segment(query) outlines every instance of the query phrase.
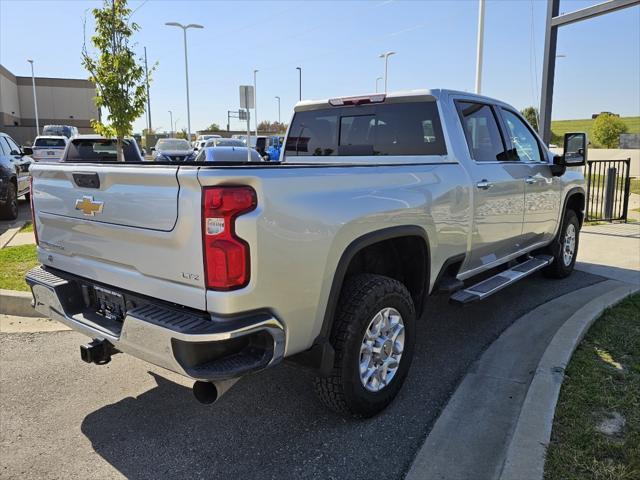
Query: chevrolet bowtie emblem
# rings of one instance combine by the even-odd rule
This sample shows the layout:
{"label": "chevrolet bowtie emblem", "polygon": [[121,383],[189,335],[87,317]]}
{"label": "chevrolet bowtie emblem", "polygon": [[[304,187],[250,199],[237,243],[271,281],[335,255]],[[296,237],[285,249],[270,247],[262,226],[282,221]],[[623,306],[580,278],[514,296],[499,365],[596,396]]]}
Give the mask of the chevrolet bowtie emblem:
{"label": "chevrolet bowtie emblem", "polygon": [[92,196],[83,196],[83,199],[77,199],[75,203],[75,209],[82,211],[84,215],[91,216],[95,216],[96,213],[102,213],[104,202],[94,201]]}

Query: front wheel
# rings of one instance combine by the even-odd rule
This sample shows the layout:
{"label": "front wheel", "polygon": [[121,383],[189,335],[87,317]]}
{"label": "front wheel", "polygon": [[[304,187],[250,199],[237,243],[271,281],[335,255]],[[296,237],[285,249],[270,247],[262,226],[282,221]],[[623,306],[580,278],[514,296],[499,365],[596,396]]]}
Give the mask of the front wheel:
{"label": "front wheel", "polygon": [[335,350],[334,368],[329,376],[316,378],[314,383],[317,394],[325,405],[336,412],[357,418],[370,417],[380,412],[390,404],[401,389],[411,364],[415,342],[415,310],[411,296],[403,284],[393,279],[379,275],[363,274],[348,278],[341,294],[331,335],[331,342]]}
{"label": "front wheel", "polygon": [[563,218],[562,225],[559,235],[549,248],[551,254],[554,258],[554,262],[543,270],[544,274],[551,278],[564,278],[570,275],[574,268],[578,251],[580,224],[576,213],[572,210],[567,210]]}
{"label": "front wheel", "polygon": [[18,216],[18,200],[17,193],[15,185],[12,182],[8,184],[6,198],[4,205],[0,206],[0,219],[9,220],[15,220]]}

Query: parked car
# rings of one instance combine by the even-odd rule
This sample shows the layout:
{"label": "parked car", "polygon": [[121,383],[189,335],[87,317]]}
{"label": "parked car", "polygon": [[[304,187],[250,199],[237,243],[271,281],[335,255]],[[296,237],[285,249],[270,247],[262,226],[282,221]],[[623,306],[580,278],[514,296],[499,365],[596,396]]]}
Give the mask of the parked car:
{"label": "parked car", "polygon": [[204,147],[206,142],[207,141],[211,139],[218,138],[222,138],[221,135],[215,134],[208,134],[206,135],[199,135],[193,143],[192,145],[194,149],[194,150],[198,150]]}
{"label": "parked car", "polygon": [[249,154],[251,157],[249,161],[254,162],[260,162],[263,160],[259,153],[253,149],[248,149],[246,146],[242,145],[230,146],[219,145],[214,147],[208,146],[199,151],[194,161],[199,162],[225,162],[229,163],[236,162],[247,162],[247,150],[249,150]]}
{"label": "parked car", "polygon": [[17,218],[18,214],[18,198],[23,195],[28,200],[30,197],[30,192],[29,169],[33,159],[30,156],[32,152],[31,148],[27,147],[22,148],[7,134],[0,132],[0,219],[7,220],[12,220]]}
{"label": "parked car", "polygon": [[191,161],[196,157],[193,149],[187,140],[175,138],[164,138],[158,140],[153,151],[153,161],[169,161],[178,162]]}
{"label": "parked car", "polygon": [[[315,372],[314,388],[326,406],[348,416],[369,417],[383,410],[399,392],[411,365],[416,337],[416,322],[429,312],[430,295],[446,295],[454,305],[473,304],[539,270],[554,278],[568,277],[574,269],[585,204],[583,168],[587,146],[585,133],[566,133],[564,156],[553,155],[515,107],[487,97],[448,90],[418,90],[297,103],[280,163],[196,163],[156,166],[36,164],[32,167],[34,216],[42,265],[26,275],[38,311],[94,339],[80,348],[83,361],[104,364],[116,353],[125,352],[195,380],[194,395],[204,403],[213,403],[241,376],[271,367],[286,358]],[[70,180],[78,173],[100,182],[93,184]]]}
{"label": "parked car", "polygon": [[45,125],[42,130],[41,135],[44,136],[63,136],[71,138],[80,134],[76,126],[62,125]]}
{"label": "parked car", "polygon": [[[93,134],[88,134],[84,135],[79,135],[71,139],[64,151],[61,162],[68,163],[90,163],[117,162],[117,139]],[[123,140],[123,160],[127,163],[144,161],[139,148],[135,139],[131,137],[128,137]]]}
{"label": "parked car", "polygon": [[32,147],[33,153],[32,157],[34,161],[58,161],[62,158],[64,151],[69,139],[64,136],[41,136],[36,137]]}

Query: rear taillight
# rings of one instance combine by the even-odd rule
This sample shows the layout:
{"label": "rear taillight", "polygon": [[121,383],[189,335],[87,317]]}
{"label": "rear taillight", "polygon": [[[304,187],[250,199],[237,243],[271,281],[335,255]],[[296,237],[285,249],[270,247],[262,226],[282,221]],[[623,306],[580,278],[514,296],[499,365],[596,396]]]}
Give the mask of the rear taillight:
{"label": "rear taillight", "polygon": [[235,221],[238,216],[251,211],[255,209],[257,204],[256,194],[252,187],[244,186],[240,187],[228,186],[215,186],[203,188],[202,208],[203,250],[206,288],[217,290],[230,290],[244,287],[248,284],[250,276],[250,253],[248,244],[236,235],[235,228]]}
{"label": "rear taillight", "polygon": [[30,203],[32,219],[33,229],[36,245],[39,245],[38,233],[37,232],[36,217],[34,207],[34,200],[33,181],[33,177],[29,175],[30,193]]}

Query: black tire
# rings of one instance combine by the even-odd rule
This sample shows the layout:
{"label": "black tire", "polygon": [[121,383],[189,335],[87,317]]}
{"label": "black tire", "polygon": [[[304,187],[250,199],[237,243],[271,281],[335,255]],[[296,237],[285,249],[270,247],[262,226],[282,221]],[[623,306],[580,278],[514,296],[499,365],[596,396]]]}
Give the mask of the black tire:
{"label": "black tire", "polygon": [[12,181],[7,188],[7,194],[5,203],[0,207],[0,218],[4,220],[15,220],[18,216],[18,204],[17,193],[15,184]]}
{"label": "black tire", "polygon": [[[553,242],[549,247],[548,251],[554,258],[554,262],[543,270],[544,275],[550,278],[555,278],[559,279],[568,277],[573,271],[575,264],[578,251],[580,226],[580,223],[574,210],[566,210],[562,221],[562,225],[557,238]],[[572,255],[570,256],[570,260],[565,256],[566,244],[567,234],[573,230],[575,238],[575,242]]]}
{"label": "black tire", "polygon": [[[329,408],[343,415],[358,418],[370,417],[382,411],[392,402],[402,387],[412,360],[415,343],[415,310],[411,296],[403,284],[390,278],[379,275],[361,274],[347,279],[341,293],[330,338],[335,351],[334,366],[329,376],[316,377],[314,381],[315,390],[322,402]],[[404,327],[404,345],[397,370],[387,385],[374,392],[365,388],[360,376],[360,353],[365,334],[375,316],[385,308],[395,309],[401,316]]]}

